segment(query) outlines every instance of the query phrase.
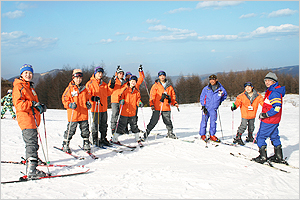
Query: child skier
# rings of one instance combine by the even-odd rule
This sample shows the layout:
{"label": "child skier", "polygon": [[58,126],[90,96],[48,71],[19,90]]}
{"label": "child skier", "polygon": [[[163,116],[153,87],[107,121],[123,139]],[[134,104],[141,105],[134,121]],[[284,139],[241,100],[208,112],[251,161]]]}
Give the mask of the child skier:
{"label": "child skier", "polygon": [[1,100],[1,104],[4,103],[4,106],[1,112],[1,118],[2,120],[5,113],[6,113],[7,109],[10,111],[10,115],[11,114],[13,119],[17,118],[16,117],[16,115],[14,111],[13,110],[13,104],[12,95],[12,91],[10,88],[7,92],[7,95],[2,98]]}
{"label": "child skier", "polygon": [[242,135],[247,128],[248,125],[248,136],[246,139],[247,142],[253,142],[254,138],[253,137],[254,125],[256,114],[259,104],[262,106],[263,104],[263,99],[262,95],[255,90],[251,82],[246,82],[244,85],[245,91],[239,95],[237,97],[235,103],[234,102],[231,108],[232,112],[233,111],[240,107],[242,118],[242,120],[237,132],[236,137],[235,139],[234,137],[233,143],[237,143],[241,145],[245,145],[241,138]]}
{"label": "child skier", "polygon": [[68,121],[67,130],[64,132],[63,151],[71,153],[69,145],[70,141],[75,133],[78,123],[81,130],[81,136],[83,139],[83,149],[90,153],[89,131],[88,116],[88,111],[91,107],[91,103],[88,101],[90,97],[86,88],[85,85],[82,85],[82,80],[83,74],[81,69],[73,69],[72,79],[73,79],[65,90],[62,96],[62,102],[64,106],[67,110],[68,116]]}

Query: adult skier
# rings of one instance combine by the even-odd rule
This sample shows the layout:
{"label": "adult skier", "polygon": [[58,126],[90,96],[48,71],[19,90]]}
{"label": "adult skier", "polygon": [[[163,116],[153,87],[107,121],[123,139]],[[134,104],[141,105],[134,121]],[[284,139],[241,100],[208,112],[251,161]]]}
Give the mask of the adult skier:
{"label": "adult skier", "polygon": [[252,83],[247,81],[244,85],[244,87],[245,91],[239,95],[237,97],[235,103],[234,102],[231,108],[232,112],[233,111],[240,107],[241,114],[242,118],[240,126],[239,126],[237,131],[236,138],[234,138],[233,143],[237,143],[241,145],[245,145],[241,137],[244,132],[247,128],[248,125],[248,136],[246,139],[247,142],[253,142],[254,138],[253,137],[253,132],[255,128],[254,124],[257,111],[259,104],[263,107],[263,98],[261,94],[254,89]]}
{"label": "adult skier", "polygon": [[138,129],[137,123],[136,112],[137,106],[142,107],[143,103],[141,102],[141,98],[139,90],[135,87],[138,79],[135,75],[132,75],[129,79],[129,81],[127,85],[122,91],[119,98],[120,98],[120,104],[122,107],[118,124],[116,131],[117,132],[113,134],[112,141],[114,143],[118,143],[118,137],[122,134],[126,133],[125,129],[129,123],[132,133],[136,134],[135,135],[136,142],[140,142],[139,131],[140,133],[139,127]]}
{"label": "adult skier", "polygon": [[62,95],[62,102],[64,106],[67,110],[68,118],[68,122],[66,131],[64,133],[64,138],[62,146],[63,146],[63,151],[71,153],[69,145],[70,141],[75,133],[78,124],[81,131],[81,136],[83,139],[83,149],[90,153],[89,131],[88,116],[88,111],[92,106],[89,101],[90,97],[86,88],[85,85],[82,85],[82,80],[83,74],[81,69],[74,69],[72,75],[72,80],[67,87]]}
{"label": "adult skier", "polygon": [[[264,81],[267,88],[265,93],[264,102],[262,109],[262,113],[260,113],[259,118],[261,121],[259,130],[257,134],[257,143],[259,150],[260,155],[258,157],[251,159],[259,163],[263,163],[267,161],[267,159],[271,161],[279,163],[284,161],[282,151],[282,147],[279,134],[278,128],[282,113],[283,98],[285,95],[285,87],[278,84],[278,79],[275,73],[270,72],[265,76]],[[274,155],[268,158],[267,158],[267,149],[266,151],[267,144],[265,141],[269,137],[274,148]]]}
{"label": "adult skier", "polygon": [[34,179],[32,178],[42,177],[46,176],[46,173],[35,168],[38,166],[39,159],[38,156],[38,151],[39,147],[38,142],[38,133],[37,129],[40,124],[41,117],[39,116],[43,113],[46,112],[47,108],[45,105],[39,102],[37,94],[34,89],[32,80],[33,76],[33,67],[28,64],[24,64],[20,69],[20,77],[14,80],[13,85],[12,97],[14,106],[15,106],[18,124],[22,131],[23,139],[25,143],[26,161],[26,174],[28,179]]}
{"label": "adult skier", "polygon": [[227,93],[225,89],[218,80],[216,75],[213,74],[209,76],[209,84],[203,88],[203,89],[200,96],[200,102],[202,106],[202,110],[203,110],[199,133],[202,140],[206,141],[206,129],[208,120],[210,117],[210,129],[209,131],[210,135],[209,139],[216,142],[220,142],[220,141],[215,135],[216,131],[217,111],[222,102],[227,98]]}
{"label": "adult skier", "polygon": [[176,106],[177,108],[179,107],[177,101],[176,102],[176,97],[174,89],[171,84],[166,78],[166,72],[164,71],[159,71],[158,74],[158,78],[155,82],[150,91],[150,95],[149,104],[151,106],[152,112],[152,116],[148,125],[147,126],[146,132],[144,134],[144,140],[147,138],[150,133],[150,131],[154,128],[158,121],[160,117],[161,116],[165,125],[166,125],[167,131],[168,129],[167,137],[174,139],[179,139],[174,135],[173,131],[173,127],[171,119],[171,109],[170,105]]}
{"label": "adult skier", "polygon": [[13,104],[12,95],[12,91],[10,88],[7,92],[7,96],[6,94],[1,100],[1,104],[3,103],[4,106],[3,107],[1,111],[1,119],[3,119],[3,117],[7,110],[9,110],[10,114],[11,114],[13,119],[17,118],[16,117],[16,115],[14,111],[13,110]]}
{"label": "adult skier", "polygon": [[[90,79],[86,84],[86,87],[91,97],[91,101],[92,107],[91,109],[93,118],[92,127],[92,143],[95,145],[100,146],[107,145],[105,146],[110,146],[110,144],[106,137],[107,137],[107,130],[108,126],[107,121],[107,108],[108,106],[107,97],[111,95],[112,91],[112,89],[108,87],[108,84],[104,82],[102,78],[103,78],[104,69],[100,66],[95,68],[94,73]],[[98,137],[98,131],[100,131],[100,140]]]}

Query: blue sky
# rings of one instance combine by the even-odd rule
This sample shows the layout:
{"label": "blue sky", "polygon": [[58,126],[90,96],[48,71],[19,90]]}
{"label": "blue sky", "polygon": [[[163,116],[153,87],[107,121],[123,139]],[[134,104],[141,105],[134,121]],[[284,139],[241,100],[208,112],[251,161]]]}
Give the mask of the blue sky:
{"label": "blue sky", "polygon": [[144,70],[150,72],[154,76],[161,70],[165,70],[167,75],[192,74],[203,74],[251,69],[260,69],[295,65],[299,65],[299,1],[294,1],[18,1],[1,1],[1,77],[8,79],[19,74],[20,67],[24,64],[31,64],[37,73],[41,73],[55,69],[61,69],[65,64],[75,68],[84,66],[99,65],[103,60],[109,77],[116,71],[117,65],[121,65],[124,71],[130,71],[136,75],[139,64],[143,64]]}

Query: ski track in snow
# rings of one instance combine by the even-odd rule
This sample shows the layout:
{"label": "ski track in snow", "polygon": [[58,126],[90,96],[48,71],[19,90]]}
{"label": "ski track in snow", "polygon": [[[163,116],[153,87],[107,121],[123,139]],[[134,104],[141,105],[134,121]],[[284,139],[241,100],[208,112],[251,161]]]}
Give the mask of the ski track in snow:
{"label": "ski track in snow", "polygon": [[[75,154],[86,158],[82,160],[78,160],[53,148],[53,146],[61,147],[64,133],[67,127],[67,111],[50,109],[45,112],[48,153],[51,164],[85,165],[86,168],[90,168],[90,173],[71,177],[57,178],[1,185],[1,198],[8,199],[14,198],[31,199],[98,199],[102,198],[113,199],[155,199],[159,198],[172,199],[195,198],[213,198],[230,199],[235,198],[244,199],[251,198],[292,199],[299,198],[299,169],[277,164],[275,165],[290,172],[286,173],[243,159],[231,156],[230,152],[235,154],[242,153],[250,158],[259,156],[257,144],[246,143],[247,148],[239,146],[235,147],[221,144],[215,147],[216,143],[208,143],[205,149],[205,142],[197,140],[201,119],[201,107],[199,103],[180,105],[180,112],[172,106],[172,118],[174,130],[179,139],[175,140],[165,138],[167,131],[161,119],[151,133],[143,148],[138,148],[133,151],[126,151],[119,153],[97,148],[92,148],[92,152],[100,159],[94,160],[77,146],[82,144],[79,127],[69,145]],[[287,95],[284,99],[283,114],[279,129],[283,149],[283,153],[290,165],[299,167],[299,95]],[[1,123],[1,160],[10,161],[20,161],[22,156],[25,157],[25,146],[20,128],[7,111]],[[219,109],[221,118],[222,132],[218,118],[216,136],[230,144],[241,121],[240,108],[233,112],[234,126],[232,130],[232,114],[230,107],[233,101],[225,100]],[[1,164],[1,181],[16,180],[21,176],[20,171],[25,172],[25,165]],[[139,109],[138,113],[139,119],[138,124],[140,129],[144,130],[143,116],[147,125],[151,116],[151,108],[143,108],[143,112]],[[50,167],[49,169],[52,174],[61,174],[82,171],[81,167],[68,168]],[[124,144],[137,145],[132,134],[119,136],[119,140]],[[45,132],[42,120],[39,130],[47,157],[47,150],[45,146]],[[111,109],[108,109],[108,140],[111,136],[110,123]],[[267,140],[269,157],[274,151],[271,142]],[[255,120],[255,135],[259,128],[259,120]],[[39,154],[40,158],[45,159],[40,145]],[[180,140],[195,140],[194,144],[186,142]],[[47,172],[46,166],[38,168]],[[247,134],[247,130],[242,137],[245,141]],[[258,112],[262,111],[260,105]]]}

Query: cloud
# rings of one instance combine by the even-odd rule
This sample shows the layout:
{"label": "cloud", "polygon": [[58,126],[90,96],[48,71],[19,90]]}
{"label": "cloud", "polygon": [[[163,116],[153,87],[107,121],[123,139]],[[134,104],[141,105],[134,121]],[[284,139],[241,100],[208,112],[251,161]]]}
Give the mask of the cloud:
{"label": "cloud", "polygon": [[101,42],[100,43],[106,44],[114,42],[114,40],[110,39],[103,39],[99,41]]}
{"label": "cloud", "polygon": [[240,19],[253,17],[258,16],[256,14],[252,13],[248,14],[245,14],[244,16],[244,14],[239,17]]}
{"label": "cloud", "polygon": [[211,35],[207,36],[199,36],[198,39],[201,40],[234,40],[238,39],[238,36],[236,35]]}
{"label": "cloud", "polygon": [[167,12],[170,14],[179,13],[179,12],[190,11],[194,9],[191,8],[177,8],[179,9],[175,9]]}
{"label": "cloud", "polygon": [[211,52],[214,53],[217,51],[214,49],[212,49]]}
{"label": "cloud", "polygon": [[168,32],[174,32],[176,34],[186,34],[195,32],[196,31],[186,29],[170,28],[163,25],[156,25],[158,26],[154,26],[147,28],[151,31],[155,31]]}
{"label": "cloud", "polygon": [[209,8],[211,7],[216,8],[220,8],[230,6],[235,6],[240,4],[244,2],[241,1],[202,1],[204,2],[200,2],[196,5],[196,9],[203,8]]}
{"label": "cloud", "polygon": [[287,9],[283,9],[271,12],[268,16],[269,17],[275,17],[288,16],[292,15],[297,12],[296,10],[292,10],[288,8]]}
{"label": "cloud", "polygon": [[33,4],[26,3],[20,2],[16,2],[16,6],[17,8],[22,10],[32,8],[36,8],[37,6]]}
{"label": "cloud", "polygon": [[126,41],[141,41],[150,40],[148,38],[142,37],[137,37],[135,36],[131,38],[130,37],[129,35],[125,40]]}
{"label": "cloud", "polygon": [[160,24],[161,22],[161,20],[153,19],[148,19],[147,18],[146,23],[151,24]]}
{"label": "cloud", "polygon": [[1,35],[1,44],[3,48],[8,48],[6,49],[14,50],[19,49],[17,50],[32,49],[46,49],[53,48],[53,46],[57,43],[58,39],[59,38],[48,38],[36,37],[32,37],[21,31],[14,31],[9,33],[7,32],[2,32]]}
{"label": "cloud", "polygon": [[14,19],[24,17],[25,15],[25,13],[23,11],[17,10],[16,11],[4,13],[3,12],[2,17],[6,17],[10,19]]}
{"label": "cloud", "polygon": [[126,35],[130,33],[126,33],[118,32],[114,34],[118,36],[119,35]]}

